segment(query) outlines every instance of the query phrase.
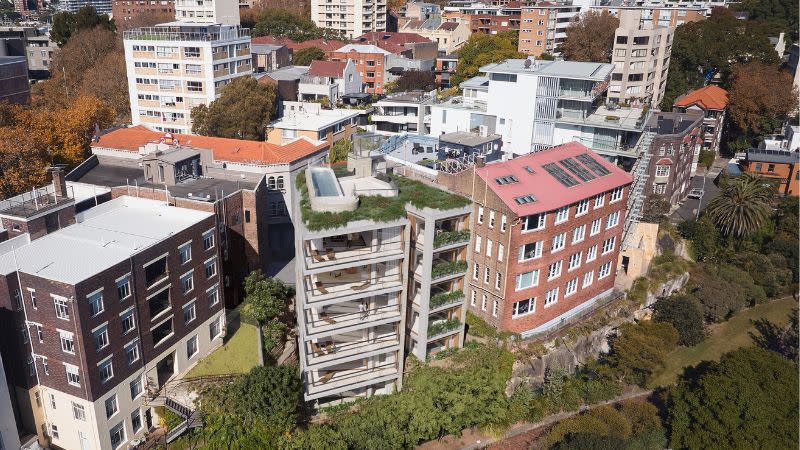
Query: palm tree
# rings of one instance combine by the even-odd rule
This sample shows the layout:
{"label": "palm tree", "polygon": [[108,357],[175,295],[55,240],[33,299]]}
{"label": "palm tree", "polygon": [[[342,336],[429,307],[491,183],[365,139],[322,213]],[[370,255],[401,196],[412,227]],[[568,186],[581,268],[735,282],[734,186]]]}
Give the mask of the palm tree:
{"label": "palm tree", "polygon": [[706,211],[712,220],[724,235],[740,237],[757,232],[771,213],[770,201],[775,190],[759,177],[750,174],[746,174],[724,186],[721,194],[710,202]]}

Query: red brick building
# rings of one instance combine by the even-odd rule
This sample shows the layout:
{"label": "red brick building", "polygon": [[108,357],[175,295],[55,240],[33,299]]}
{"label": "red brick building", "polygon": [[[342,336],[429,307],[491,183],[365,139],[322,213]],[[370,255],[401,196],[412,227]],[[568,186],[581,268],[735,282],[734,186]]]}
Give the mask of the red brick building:
{"label": "red brick building", "polygon": [[676,99],[673,105],[673,110],[677,112],[683,112],[698,111],[704,114],[703,131],[704,148],[718,152],[728,103],[728,92],[725,90],[715,85],[708,85],[688,93]]}
{"label": "red brick building", "polygon": [[155,15],[174,16],[174,0],[114,0],[112,3],[112,11],[113,17],[117,23],[122,24],[125,22],[133,20],[144,15]]}
{"label": "red brick building", "polygon": [[647,182],[645,189],[645,193],[660,195],[673,204],[682,201],[689,192],[700,149],[703,143],[703,115],[695,110],[687,113],[667,112],[657,112],[652,115],[648,124],[648,129],[656,133],[649,147],[650,159]]}
{"label": "red brick building", "polygon": [[476,167],[473,191],[474,208],[468,295],[471,311],[499,329],[528,336],[545,331],[612,292],[626,211],[631,176],[578,143],[570,143],[503,162]]}

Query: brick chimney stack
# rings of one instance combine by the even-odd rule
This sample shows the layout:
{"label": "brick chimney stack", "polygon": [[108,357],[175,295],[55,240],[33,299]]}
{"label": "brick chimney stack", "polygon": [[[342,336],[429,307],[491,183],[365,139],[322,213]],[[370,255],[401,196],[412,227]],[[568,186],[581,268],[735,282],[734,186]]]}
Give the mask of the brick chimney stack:
{"label": "brick chimney stack", "polygon": [[54,188],[54,192],[57,199],[60,200],[68,197],[67,190],[65,175],[62,168],[55,167],[55,168],[50,169],[52,176],[52,181]]}

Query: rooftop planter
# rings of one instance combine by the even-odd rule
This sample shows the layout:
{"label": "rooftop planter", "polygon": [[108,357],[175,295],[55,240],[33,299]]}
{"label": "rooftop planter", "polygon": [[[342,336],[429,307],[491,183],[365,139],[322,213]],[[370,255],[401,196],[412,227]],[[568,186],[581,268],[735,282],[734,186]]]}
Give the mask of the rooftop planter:
{"label": "rooftop planter", "polygon": [[433,323],[429,324],[428,329],[428,338],[452,331],[460,327],[461,325],[460,321],[456,318],[452,318],[441,322]]}
{"label": "rooftop planter", "polygon": [[464,242],[468,242],[470,239],[470,230],[466,229],[467,230],[455,231],[445,231],[440,233],[435,236],[434,241],[434,248],[439,248],[448,245]]}
{"label": "rooftop planter", "polygon": [[438,263],[433,266],[431,271],[432,279],[436,279],[442,277],[459,273],[466,272],[469,264],[465,261],[444,261]]}
{"label": "rooftop planter", "polygon": [[453,291],[453,292],[438,294],[431,297],[429,303],[430,309],[434,309],[444,305],[458,302],[464,298],[464,293],[460,290]]}

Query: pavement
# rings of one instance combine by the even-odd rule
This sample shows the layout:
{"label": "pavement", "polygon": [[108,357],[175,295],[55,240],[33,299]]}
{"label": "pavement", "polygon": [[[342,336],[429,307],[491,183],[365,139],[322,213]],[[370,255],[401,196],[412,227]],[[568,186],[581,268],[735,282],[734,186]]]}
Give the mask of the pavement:
{"label": "pavement", "polygon": [[704,190],[704,194],[702,198],[698,199],[692,199],[688,197],[678,204],[677,208],[673,208],[673,210],[670,214],[670,218],[673,223],[677,223],[685,220],[697,218],[698,210],[701,211],[707,207],[710,201],[720,193],[719,187],[714,184],[714,181],[727,164],[727,159],[717,159],[709,171],[699,168],[691,182],[690,190],[694,188],[700,188]]}

